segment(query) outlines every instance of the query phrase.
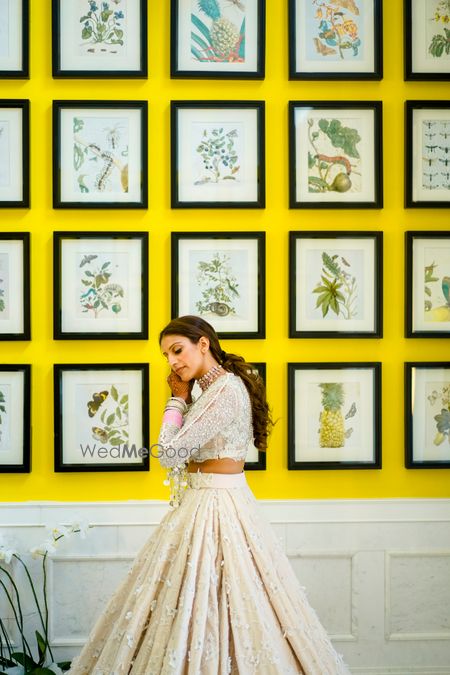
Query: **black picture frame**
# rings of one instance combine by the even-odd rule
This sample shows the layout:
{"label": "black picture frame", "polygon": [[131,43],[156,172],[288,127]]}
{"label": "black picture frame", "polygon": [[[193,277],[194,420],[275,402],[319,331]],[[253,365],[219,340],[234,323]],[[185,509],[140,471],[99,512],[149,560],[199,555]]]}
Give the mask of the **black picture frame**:
{"label": "black picture frame", "polygon": [[[149,458],[151,451],[149,441],[149,363],[84,364],[54,364],[54,472],[148,471],[150,467]],[[128,404],[130,400],[130,394],[121,394],[118,388],[119,373],[124,373],[122,385],[127,383],[126,373],[134,374],[136,379],[131,398],[132,404],[134,398],[137,411],[133,424],[129,425],[130,431],[132,426],[136,427],[136,435],[132,434],[121,443],[116,444],[112,416],[118,417],[117,408],[121,408],[121,416],[120,423],[122,428],[124,413],[129,417]],[[102,460],[114,451],[120,453],[125,458],[136,457],[136,462],[129,461],[89,462],[89,456]],[[112,402],[113,412],[105,419],[103,406],[105,402]],[[65,422],[69,414],[75,417],[72,423]],[[83,457],[78,461],[73,461],[76,452]],[[127,388],[131,391],[133,383],[130,376]],[[83,439],[89,434],[89,440],[83,447]],[[81,460],[88,456],[88,461]],[[96,425],[88,429],[91,424]]]}
{"label": "black picture frame", "polygon": [[[253,444],[251,450],[253,454],[257,453],[257,459],[246,460],[244,467],[244,471],[253,470],[266,470],[267,466],[266,459],[266,452],[262,451],[256,449]],[[257,370],[263,381],[266,387],[266,362],[252,362],[251,365]]]}
{"label": "black picture frame", "polygon": [[[383,334],[383,231],[290,231],[289,236],[289,338],[381,338]],[[357,290],[358,279],[365,290],[366,298],[359,297]],[[326,241],[331,248],[335,247],[335,253],[331,256],[322,248]],[[371,310],[366,309],[363,305],[364,298],[372,303]],[[326,287],[324,279],[330,284],[328,297],[324,296]],[[302,282],[310,280],[308,295]],[[314,273],[314,281],[307,273]],[[318,316],[311,316],[315,311]],[[345,327],[347,320],[349,328]]]}
{"label": "black picture frame", "polygon": [[[0,317],[4,311],[8,311],[8,303],[15,306],[12,312],[8,312],[11,318],[0,321],[0,341],[27,341],[31,340],[30,258],[30,232],[0,232],[0,260]],[[10,303],[10,299],[16,301]]]}
{"label": "black picture frame", "polygon": [[[344,53],[334,38],[341,34],[333,27],[333,23],[328,23],[328,18],[316,17],[321,23],[317,26],[318,33],[315,38],[308,34],[308,22],[307,11],[308,3],[304,0],[289,0],[289,80],[380,80],[383,76],[383,43],[382,28],[383,24],[382,9],[382,0],[371,0],[372,17],[367,17],[364,29],[371,26],[370,39],[372,43],[369,49],[370,55],[361,66],[361,68],[348,66],[348,70],[333,68],[331,58],[334,54],[340,54],[343,66],[345,62]],[[346,7],[342,6],[336,7],[338,18],[342,25],[348,49],[358,50],[361,41],[357,35],[358,26],[356,22],[356,16],[348,3]],[[313,38],[317,55],[324,59],[323,70],[319,69],[321,64],[307,57],[307,38]],[[305,34],[298,36],[298,27],[304,28]],[[347,28],[350,24],[354,35]],[[361,5],[365,8],[369,3],[365,2]],[[313,9],[309,2],[311,14]],[[349,12],[347,17],[344,12]]]}
{"label": "black picture frame", "polygon": [[[350,209],[379,209],[383,207],[383,158],[382,135],[382,101],[289,101],[289,208],[294,209],[301,208]],[[358,115],[358,128],[346,126],[346,117],[353,126]],[[339,138],[335,137],[335,129],[339,129]],[[362,137],[360,133],[366,132],[369,138]],[[322,116],[327,112],[331,119]]]}
{"label": "black picture frame", "polygon": [[[238,32],[237,51],[234,58],[224,54],[222,62],[214,51],[210,30],[214,23],[213,19],[204,15],[205,20],[212,22],[211,26],[206,25],[204,20],[193,13],[191,4],[185,0],[171,0],[171,78],[210,79],[265,79],[265,48],[266,4],[265,0],[258,0],[249,4],[235,0],[226,4],[219,0],[219,11],[230,14],[232,19],[239,19],[240,28]],[[250,33],[250,49],[245,42],[249,17],[244,14],[247,10],[251,13],[255,12]],[[251,52],[251,60],[255,62],[253,67],[245,67],[245,51]],[[186,39],[184,39],[181,29],[188,16],[192,22],[185,33]],[[198,63],[207,65],[194,67],[195,61],[188,66],[187,59],[195,56]],[[212,58],[201,60],[202,52],[209,52]],[[230,22],[230,17],[221,15],[217,18]],[[241,66],[242,52],[244,52],[244,66]],[[231,29],[237,28],[231,20]]]}
{"label": "black picture frame", "polygon": [[450,428],[449,421],[444,417],[449,407],[441,402],[448,401],[450,396],[450,362],[405,362],[405,467],[411,469],[431,469],[450,468],[450,445],[449,441]]}
{"label": "black picture frame", "polygon": [[450,101],[438,100],[406,100],[405,108],[405,208],[450,208]]}
{"label": "black picture frame", "polygon": [[[171,318],[191,313],[202,316],[213,325],[220,339],[265,339],[265,324],[266,320],[265,305],[266,290],[265,267],[265,232],[172,232],[171,239]],[[211,256],[212,249],[216,249],[220,255],[219,242],[221,243],[223,260],[216,264],[215,277],[228,273],[229,277],[223,277],[229,291],[226,297],[215,286],[201,290],[202,284],[193,277],[203,271],[205,262],[199,259],[202,249]],[[239,318],[239,323],[230,323],[230,328],[226,330],[226,317],[237,312],[232,303],[238,299],[239,274],[247,274],[245,287],[249,290],[246,299],[240,301],[241,312],[247,308],[255,312],[254,316]],[[214,306],[207,311],[203,308],[208,299]],[[184,296],[180,297],[180,288],[184,289]],[[189,258],[190,246],[195,246]],[[191,294],[191,290],[195,290],[197,298]],[[246,243],[248,255],[244,257]],[[242,251],[237,247],[242,241]],[[234,254],[232,261],[228,254]],[[198,268],[194,273],[194,263]],[[200,262],[203,266],[203,270],[199,266]]]}
{"label": "black picture frame", "polygon": [[[171,101],[171,208],[265,208],[265,102],[228,100],[188,101]],[[226,164],[220,160],[217,168],[207,164],[208,152],[215,152],[222,149],[228,152]],[[245,183],[239,184],[234,176],[242,167],[242,162],[247,162]],[[218,180],[212,181],[208,175],[200,175],[203,170],[212,172]],[[222,144],[220,148],[213,147],[219,132],[223,135],[218,139]],[[230,172],[221,178],[221,183],[217,175],[221,171]],[[204,141],[205,133],[210,133],[211,138]],[[203,125],[209,125],[210,131]],[[208,142],[209,151],[205,148]],[[198,111],[197,118],[194,111]]]}
{"label": "black picture frame", "polygon": [[30,30],[29,11],[29,0],[17,0],[10,3],[10,9],[14,9],[17,13],[16,18],[19,29],[19,39],[11,33],[10,37],[11,46],[15,49],[16,64],[7,61],[8,59],[0,59],[0,79],[29,79],[30,75],[29,70],[29,34]]}
{"label": "black picture frame", "polygon": [[[3,135],[3,128],[0,122],[0,160],[7,164],[7,170],[11,173],[9,185],[0,189],[0,208],[30,208],[30,101],[26,99],[0,99],[0,114],[8,123],[8,135]],[[6,153],[9,147],[9,155]],[[4,142],[6,147],[2,148]]]}
{"label": "black picture frame", "polygon": [[[147,0],[132,0],[135,4],[134,10],[136,15],[130,22],[134,27],[134,36],[130,35],[129,44],[133,45],[135,66],[131,67],[132,63],[125,64],[120,69],[116,62],[113,67],[91,68],[82,67],[82,61],[86,61],[86,55],[96,49],[96,43],[104,47],[98,47],[99,51],[104,52],[109,48],[111,52],[110,59],[118,59],[115,55],[122,45],[124,34],[124,26],[119,22],[124,18],[122,10],[118,7],[115,12],[108,4],[107,8],[98,13],[89,9],[84,17],[79,17],[75,25],[81,31],[80,38],[88,40],[94,34],[94,41],[86,44],[86,53],[78,55],[64,53],[63,20],[69,18],[63,13],[72,11],[70,4],[61,0],[52,0],[52,72],[53,78],[77,78],[81,79],[92,78],[104,79],[113,78],[129,79],[134,78],[147,78],[148,74]],[[108,26],[107,41],[95,40],[95,34],[99,39],[101,32],[95,31],[99,24],[103,27]],[[66,29],[68,39],[75,39],[75,31],[69,25]],[[103,21],[101,16],[105,11],[108,15]],[[106,60],[106,55],[99,54],[99,58]],[[64,62],[69,62],[72,57],[71,67]],[[82,18],[86,19],[82,27]],[[62,12],[62,5],[66,6]]]}
{"label": "black picture frame", "polygon": [[[405,236],[405,255],[406,259],[405,292],[405,335],[409,338],[417,337],[424,338],[450,338],[450,296],[450,289],[447,282],[446,270],[450,268],[450,233],[446,231],[406,231]],[[418,301],[423,303],[421,307],[415,307]],[[427,258],[427,245],[429,250]]]}
{"label": "black picture frame", "polygon": [[[0,473],[31,473],[31,364],[0,364],[0,445],[2,461],[0,465]],[[9,412],[9,404],[14,413],[10,415],[11,421],[10,432],[4,440],[2,433],[1,426]],[[10,454],[10,461],[6,462],[7,455]],[[2,385],[7,384],[7,389]]]}
{"label": "black picture frame", "polygon": [[[148,102],[143,100],[54,100],[53,108],[53,208],[58,209],[99,209],[146,209],[148,205]],[[129,145],[120,146],[120,131],[124,119],[134,139],[133,151],[129,152]],[[101,196],[106,190],[108,183],[112,178],[116,187],[116,199],[106,199]],[[76,172],[83,166],[85,172],[84,156],[88,150],[91,154],[93,161],[89,174],[81,172],[77,177]],[[121,161],[114,156],[127,153],[127,162]],[[82,140],[77,133],[82,129],[88,135]],[[91,120],[88,131],[84,129],[85,120]],[[73,167],[75,154],[74,147],[76,147],[77,166]],[[90,198],[91,190],[95,190],[96,199]],[[85,119],[77,118],[77,112],[82,115],[85,111]],[[104,111],[105,119],[99,118],[99,111]],[[86,185],[86,175],[90,183]],[[105,126],[109,121],[110,127]],[[101,134],[100,140],[96,135]]]}
{"label": "black picture frame", "polygon": [[[58,231],[53,233],[53,339],[78,339],[101,340],[124,339],[129,340],[148,339],[148,309],[149,303],[148,280],[148,233],[125,231],[120,232],[72,231]],[[128,310],[128,330],[119,316],[124,303]],[[76,306],[74,290],[77,284],[80,288],[80,305]],[[98,319],[103,328],[94,330],[92,326]],[[108,314],[108,318],[98,316],[103,310]],[[90,329],[86,326],[90,317],[92,321]],[[71,298],[74,302],[72,306],[67,306]],[[100,249],[104,241],[105,251]],[[87,316],[80,318],[80,312]],[[96,253],[91,247],[97,246]],[[76,308],[79,316],[74,316]],[[115,262],[110,259],[114,254]],[[84,323],[85,329],[81,330]]]}
{"label": "black picture frame", "polygon": [[[431,16],[426,17],[426,3],[421,0],[404,0],[404,80],[409,81],[448,81],[450,77],[450,66],[447,60],[447,67],[432,69],[431,64],[436,66],[441,65],[436,59],[440,58],[439,54],[445,55],[445,33],[448,29],[449,23],[443,23],[444,34],[437,32],[429,44],[425,32]],[[437,43],[434,37],[438,37]]]}
{"label": "black picture frame", "polygon": [[[288,363],[288,470],[296,470],[375,469],[381,469],[382,463],[381,436],[381,362],[302,363]],[[321,384],[331,386],[330,377],[335,377],[335,392],[328,391],[326,395],[333,396],[339,412],[343,405],[352,401],[347,415],[339,421],[334,417],[326,420],[321,417],[326,410],[320,411],[320,406],[324,404],[324,388],[320,394]],[[347,458],[345,450],[338,452],[352,436],[355,447],[350,450]],[[311,379],[304,378],[304,382],[297,378],[297,373],[311,373]],[[346,371],[355,377],[360,374],[359,384],[349,380]],[[297,398],[302,394],[306,407],[302,409],[297,403]],[[343,388],[345,384],[352,395],[346,402]],[[353,437],[353,426],[346,430],[344,424],[356,424],[356,433]],[[311,459],[326,451],[328,458]],[[303,453],[304,459],[299,459],[299,454]],[[300,432],[297,440],[297,426]]]}

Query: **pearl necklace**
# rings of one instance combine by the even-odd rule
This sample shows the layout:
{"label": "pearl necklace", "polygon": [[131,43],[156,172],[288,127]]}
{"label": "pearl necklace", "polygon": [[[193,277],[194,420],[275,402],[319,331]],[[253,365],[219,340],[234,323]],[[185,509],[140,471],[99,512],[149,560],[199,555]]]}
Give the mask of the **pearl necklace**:
{"label": "pearl necklace", "polygon": [[205,374],[200,377],[197,381],[202,391],[205,391],[224,371],[223,367],[219,364],[209,369]]}

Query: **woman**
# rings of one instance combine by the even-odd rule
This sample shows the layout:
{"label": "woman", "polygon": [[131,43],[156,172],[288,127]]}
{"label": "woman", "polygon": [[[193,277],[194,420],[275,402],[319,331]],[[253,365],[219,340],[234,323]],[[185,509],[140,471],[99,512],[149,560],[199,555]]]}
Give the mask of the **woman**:
{"label": "woman", "polygon": [[[270,420],[263,382],[251,367],[241,357],[223,352],[213,327],[199,317],[185,316],[172,321],[160,332],[160,346],[171,368],[168,381],[172,394],[166,406],[159,438],[160,461],[169,471],[172,508],[139,553],[127,577],[115,593],[93,629],[87,643],[69,671],[73,675],[84,673],[96,675],[226,675],[230,674],[249,675],[347,675],[349,671],[333,648],[316,615],[309,605],[293,571],[271,528],[259,515],[255,498],[247,485],[243,470],[247,449],[252,438],[257,448],[265,450]],[[193,403],[191,393],[195,380],[203,392]]]}

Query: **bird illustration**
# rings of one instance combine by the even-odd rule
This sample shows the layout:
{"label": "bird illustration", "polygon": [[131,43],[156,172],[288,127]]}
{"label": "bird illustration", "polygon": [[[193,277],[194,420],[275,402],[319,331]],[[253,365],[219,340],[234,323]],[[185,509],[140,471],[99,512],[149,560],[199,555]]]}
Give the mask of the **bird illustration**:
{"label": "bird illustration", "polygon": [[88,254],[90,255],[84,255],[83,259],[81,261],[79,266],[80,268],[84,266],[85,264],[89,264],[92,260],[96,259],[98,256],[93,254]]}
{"label": "bird illustration", "polygon": [[239,296],[239,293],[236,287],[232,285],[228,279],[226,279],[226,281],[227,285],[231,292],[237,296]]}

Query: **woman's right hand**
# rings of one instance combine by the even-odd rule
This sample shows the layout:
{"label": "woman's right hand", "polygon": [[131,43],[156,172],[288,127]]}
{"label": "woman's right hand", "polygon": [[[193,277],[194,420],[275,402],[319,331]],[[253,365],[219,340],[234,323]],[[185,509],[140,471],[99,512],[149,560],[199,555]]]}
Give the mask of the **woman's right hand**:
{"label": "woman's right hand", "polygon": [[194,382],[192,381],[185,382],[172,370],[167,378],[167,382],[171,390],[173,396],[182,398],[188,403],[192,402],[191,393]]}

